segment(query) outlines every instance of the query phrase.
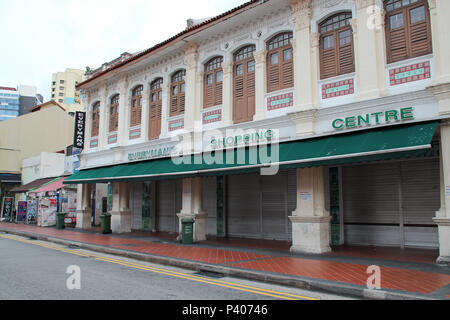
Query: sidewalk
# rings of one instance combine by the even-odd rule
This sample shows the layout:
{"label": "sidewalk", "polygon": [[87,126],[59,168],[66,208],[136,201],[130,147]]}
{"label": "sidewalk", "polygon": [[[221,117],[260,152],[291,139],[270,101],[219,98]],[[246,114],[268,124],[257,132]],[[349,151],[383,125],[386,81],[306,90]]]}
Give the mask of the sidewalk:
{"label": "sidewalk", "polygon": [[[332,253],[320,255],[290,254],[288,245],[282,243],[270,246],[261,245],[265,241],[251,240],[247,241],[230,239],[215,239],[192,245],[179,244],[167,235],[141,232],[122,235],[102,235],[98,229],[87,230],[44,228],[20,224],[0,223],[0,231],[67,245],[75,244],[84,249],[123,256],[146,261],[256,280],[346,295],[351,295],[360,298],[389,299],[450,299],[450,268],[446,266],[439,266],[433,263],[434,259],[424,250],[405,256],[395,254],[400,249],[390,248],[376,252],[364,247],[350,251],[336,250]],[[378,265],[381,270],[381,290],[367,290],[366,283],[369,276],[366,272],[369,265]]]}

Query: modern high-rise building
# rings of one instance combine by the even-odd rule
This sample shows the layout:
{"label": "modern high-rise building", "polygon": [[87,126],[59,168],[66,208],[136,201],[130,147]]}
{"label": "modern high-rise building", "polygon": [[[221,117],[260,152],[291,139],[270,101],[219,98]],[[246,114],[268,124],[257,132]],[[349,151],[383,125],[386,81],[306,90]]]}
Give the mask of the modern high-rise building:
{"label": "modern high-rise building", "polygon": [[42,103],[42,95],[36,93],[37,89],[35,86],[20,85],[16,88],[10,87],[0,87],[0,121],[6,120],[12,118],[29,113],[31,108],[37,105]]}
{"label": "modern high-rise building", "polygon": [[16,117],[19,115],[20,104],[19,97],[19,93],[16,88],[6,87],[0,87],[0,121],[1,121]]}
{"label": "modern high-rise building", "polygon": [[85,77],[85,70],[73,69],[68,68],[65,72],[57,72],[52,75],[52,86],[51,99],[59,103],[70,113],[77,111],[83,111],[83,106],[81,102],[81,98],[80,91],[75,88],[77,84],[83,82]]}

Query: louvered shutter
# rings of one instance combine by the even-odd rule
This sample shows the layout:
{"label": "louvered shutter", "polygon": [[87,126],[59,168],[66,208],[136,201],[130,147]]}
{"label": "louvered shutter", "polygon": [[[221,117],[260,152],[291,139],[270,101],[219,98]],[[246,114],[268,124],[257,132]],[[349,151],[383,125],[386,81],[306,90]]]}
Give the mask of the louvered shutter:
{"label": "louvered shutter", "polygon": [[214,105],[221,105],[222,103],[223,87],[223,83],[222,81],[220,82],[216,82],[215,87],[215,93],[214,97],[215,101]]}
{"label": "louvered shutter", "polygon": [[267,57],[268,65],[267,87],[267,91],[270,92],[274,91],[279,90],[280,86],[280,64],[279,59],[280,61],[280,56],[278,53],[278,63],[276,64],[272,64],[271,59],[271,55],[276,53],[274,52],[270,52]]}
{"label": "louvered shutter", "polygon": [[[334,46],[331,48],[324,49],[323,46],[323,42],[321,45],[321,53],[320,57],[321,71],[321,78],[323,79],[331,77],[337,75],[337,69],[336,44],[336,40],[333,34],[333,38]],[[322,41],[326,37],[321,37]]]}
{"label": "louvered shutter", "polygon": [[[205,88],[204,93],[205,91],[205,97],[204,95],[205,102],[204,104],[206,108],[214,105],[214,83],[209,84],[207,83],[207,79],[208,75],[206,75],[205,78]],[[210,73],[209,75],[211,75]]]}
{"label": "louvered shutter", "polygon": [[244,116],[243,112],[245,108],[244,95],[244,77],[245,76],[241,75],[239,76],[235,76],[234,87],[234,101],[233,118],[235,123],[241,122],[244,121]]}
{"label": "louvered shutter", "polygon": [[292,55],[291,53],[291,58],[288,60],[284,60],[284,57],[283,59],[281,69],[281,79],[282,77],[281,85],[281,89],[290,88],[294,86],[294,79],[293,64],[293,60]]}
{"label": "louvered shutter", "polygon": [[411,24],[411,11],[415,9],[416,10],[421,10],[422,6],[414,8],[409,11],[410,32],[411,50],[411,56],[414,57],[426,54],[431,53],[431,32],[429,14],[427,4],[423,4],[423,9],[425,13],[425,19]]}
{"label": "louvered shutter", "polygon": [[247,73],[246,78],[246,84],[247,102],[247,106],[246,104],[247,109],[247,113],[245,114],[246,118],[245,121],[251,121],[255,112],[255,73],[254,71],[250,73]]}

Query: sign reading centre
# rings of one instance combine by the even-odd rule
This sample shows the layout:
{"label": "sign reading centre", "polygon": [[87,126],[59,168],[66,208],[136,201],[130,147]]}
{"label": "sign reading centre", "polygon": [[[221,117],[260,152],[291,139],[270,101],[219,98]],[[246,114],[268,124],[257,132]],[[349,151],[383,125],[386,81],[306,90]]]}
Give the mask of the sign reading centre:
{"label": "sign reading centre", "polygon": [[332,127],[337,130],[344,129],[349,129],[358,127],[376,125],[384,123],[389,123],[393,121],[403,121],[410,120],[414,119],[414,111],[413,107],[404,108],[384,111],[385,112],[377,112],[369,113],[362,115],[351,116],[344,118],[335,119],[332,123]]}

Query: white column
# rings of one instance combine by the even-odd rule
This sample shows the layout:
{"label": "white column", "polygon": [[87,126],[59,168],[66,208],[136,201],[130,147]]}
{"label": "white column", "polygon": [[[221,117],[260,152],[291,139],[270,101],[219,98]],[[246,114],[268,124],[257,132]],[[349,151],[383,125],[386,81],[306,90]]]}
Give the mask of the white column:
{"label": "white column", "polygon": [[448,39],[448,26],[449,20],[448,15],[450,11],[450,1],[446,0],[428,0],[429,7],[430,11],[431,29],[433,47],[434,63],[435,63],[434,70],[435,74],[434,79],[434,85],[450,82],[450,42]]}
{"label": "white column", "polygon": [[162,109],[161,130],[160,139],[167,137],[168,133],[168,120],[170,113],[170,81],[170,77],[165,77],[164,80],[162,87]]}
{"label": "white column", "polygon": [[[185,218],[191,218],[195,220],[194,227],[194,242],[206,240],[206,223],[207,213],[203,211],[202,202],[202,178],[184,178],[182,184],[182,208],[181,212],[176,215],[179,217],[179,229],[181,234],[181,220]],[[181,238],[180,234],[179,238]]]}
{"label": "white column", "polygon": [[222,64],[223,74],[223,88],[222,121],[222,126],[224,127],[232,125],[233,121],[233,61],[229,61]]}
{"label": "white column", "polygon": [[292,243],[291,252],[308,253],[313,253],[318,254],[332,251],[329,245],[330,241],[330,217],[329,213],[325,208],[324,175],[323,177],[323,167],[315,167],[311,168],[305,168],[297,169],[297,208],[289,218],[292,223]]}
{"label": "white column", "polygon": [[311,32],[311,14],[312,16],[311,0],[290,0],[290,4],[292,13],[292,18],[295,25],[295,38],[292,42],[294,58],[295,99],[294,112],[314,109],[317,102],[317,75],[318,65],[314,54],[316,53],[313,46],[313,40]]}
{"label": "white column", "polygon": [[185,63],[186,67],[185,86],[186,89],[185,94],[185,102],[184,125],[184,129],[188,131],[188,132],[192,132],[194,128],[194,122],[196,118],[196,111],[199,110],[197,95],[196,83],[197,77],[197,65],[198,61],[197,44],[194,42],[190,42],[183,48],[185,52]]}
{"label": "white column", "polygon": [[125,77],[120,80],[119,89],[120,94],[119,101],[119,109],[118,130],[117,134],[118,134],[117,140],[119,145],[126,145],[128,141],[129,122],[129,118],[131,102],[128,96],[128,81],[126,77]]}
{"label": "white column", "polygon": [[353,32],[355,69],[356,73],[356,88],[357,86],[356,96],[358,100],[365,100],[377,98],[386,90],[385,72],[385,50],[384,41],[378,34],[380,33],[385,34],[382,28],[384,24],[377,25],[381,20],[382,15],[379,9],[375,5],[375,0],[356,0],[356,16],[351,21]]}
{"label": "white column", "polygon": [[266,52],[264,49],[259,51],[254,52],[255,66],[255,114],[253,120],[256,121],[261,120],[266,118],[265,109],[265,101],[267,75],[266,70]]}
{"label": "white column", "polygon": [[113,233],[126,233],[131,232],[131,212],[129,208],[129,202],[130,196],[129,183],[125,182],[117,182],[113,184],[113,202],[111,214],[111,228]]}
{"label": "white column", "polygon": [[440,150],[441,172],[441,181],[440,185],[441,201],[441,209],[436,213],[436,217],[432,220],[437,223],[439,236],[439,257],[437,261],[439,263],[445,263],[450,264],[450,121],[442,121],[440,127]]}
{"label": "white column", "polygon": [[91,206],[92,200],[91,201],[92,189],[92,184],[77,184],[77,211],[76,228],[81,229],[87,229],[91,228],[91,224],[92,210]]}
{"label": "white column", "polygon": [[141,126],[141,138],[144,140],[148,140],[149,131],[149,127],[150,105],[150,86],[151,85],[148,84],[144,85],[144,89],[142,95],[142,105]]}
{"label": "white column", "polygon": [[317,96],[318,63],[317,59],[318,51],[318,36],[311,33],[311,17],[312,13],[311,0],[290,0],[289,3],[291,8],[293,21],[295,25],[295,38],[292,42],[294,62],[294,111],[288,115],[296,126],[296,137],[314,134],[315,130],[315,121],[317,106],[318,105]]}
{"label": "white column", "polygon": [[99,121],[98,148],[100,149],[104,149],[107,145],[107,135],[109,123],[108,114],[109,116],[108,108],[108,104],[107,97],[108,93],[106,85],[104,86],[103,86],[100,92],[100,113],[99,111],[100,117]]}

